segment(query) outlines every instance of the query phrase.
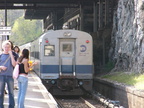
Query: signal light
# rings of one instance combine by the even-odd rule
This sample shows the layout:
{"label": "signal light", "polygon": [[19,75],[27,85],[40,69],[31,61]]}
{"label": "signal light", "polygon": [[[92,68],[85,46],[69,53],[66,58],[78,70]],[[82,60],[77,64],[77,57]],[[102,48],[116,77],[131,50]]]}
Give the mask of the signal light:
{"label": "signal light", "polygon": [[46,40],[44,41],[47,43],[50,41]]}
{"label": "signal light", "polygon": [[87,40],[86,39],[86,43],[89,43],[91,41]]}

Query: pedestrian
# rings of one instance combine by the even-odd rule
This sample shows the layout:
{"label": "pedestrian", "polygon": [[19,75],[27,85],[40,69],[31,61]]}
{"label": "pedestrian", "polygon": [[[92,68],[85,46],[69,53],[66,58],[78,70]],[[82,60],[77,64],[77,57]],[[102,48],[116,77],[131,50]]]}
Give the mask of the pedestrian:
{"label": "pedestrian", "polygon": [[[13,44],[10,40],[7,41],[11,43],[11,45],[12,53],[16,62],[17,62],[19,55],[16,53],[15,53],[13,49],[14,49]],[[7,83],[5,86],[5,94],[9,93],[7,91]],[[18,84],[17,83],[17,82],[14,78],[14,85]],[[16,86],[13,87],[15,88],[13,89],[18,90],[18,87]],[[13,66],[13,68],[14,68],[14,67]]]}
{"label": "pedestrian", "polygon": [[12,53],[14,57],[15,61],[17,61],[19,57],[19,55],[17,54],[18,53],[14,51],[13,43],[9,40],[8,40],[11,44]]}
{"label": "pedestrian", "polygon": [[31,67],[35,64],[32,64],[32,66],[29,66],[28,62],[29,60],[29,50],[27,49],[23,49],[22,51],[22,55],[20,56],[18,61],[19,63],[19,69],[18,84],[19,89],[18,94],[18,100],[17,105],[18,103],[18,108],[24,108],[24,103],[27,89],[28,85],[28,72],[29,72]]}
{"label": "pedestrian", "polygon": [[20,48],[17,46],[16,45],[13,49],[14,53],[15,52],[18,56],[20,52]]}
{"label": "pedestrian", "polygon": [[7,108],[14,108],[15,104],[14,97],[14,90],[13,92],[14,86],[14,81],[12,75],[13,71],[13,67],[17,64],[16,63],[14,59],[14,57],[12,53],[11,44],[9,41],[5,41],[2,43],[2,47],[3,51],[1,55],[0,56],[0,71],[1,69],[0,74],[0,108],[4,108],[4,96],[5,86],[7,83],[9,98],[9,107]]}
{"label": "pedestrian", "polygon": [[[17,56],[16,60],[16,62],[19,56],[20,50],[21,49],[17,46],[16,45],[13,49],[13,50],[16,54],[16,58]],[[17,87],[18,84],[16,79],[14,79],[14,90],[18,90],[18,85]]]}

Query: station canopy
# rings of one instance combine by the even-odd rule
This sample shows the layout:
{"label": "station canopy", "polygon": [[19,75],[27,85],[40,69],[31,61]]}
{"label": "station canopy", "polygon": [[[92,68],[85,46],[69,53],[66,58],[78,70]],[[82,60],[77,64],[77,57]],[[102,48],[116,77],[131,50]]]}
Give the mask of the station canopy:
{"label": "station canopy", "polygon": [[57,11],[59,11],[65,8],[76,8],[80,6],[80,4],[85,4],[89,2],[93,2],[98,0],[0,0],[0,9],[25,9],[25,19],[42,19],[46,18],[49,13],[56,10]]}

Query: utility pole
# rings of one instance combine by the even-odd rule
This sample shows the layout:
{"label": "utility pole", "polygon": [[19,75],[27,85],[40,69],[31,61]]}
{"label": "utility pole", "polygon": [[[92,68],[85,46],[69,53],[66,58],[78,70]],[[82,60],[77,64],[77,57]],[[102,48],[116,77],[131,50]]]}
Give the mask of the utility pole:
{"label": "utility pole", "polygon": [[[2,51],[2,47],[3,37],[4,36],[0,35],[0,54]],[[0,27],[3,27],[4,26],[4,22],[2,18],[0,20]]]}
{"label": "utility pole", "polygon": [[[7,27],[7,1],[5,0],[5,27]],[[9,40],[9,35],[6,35],[5,40]]]}

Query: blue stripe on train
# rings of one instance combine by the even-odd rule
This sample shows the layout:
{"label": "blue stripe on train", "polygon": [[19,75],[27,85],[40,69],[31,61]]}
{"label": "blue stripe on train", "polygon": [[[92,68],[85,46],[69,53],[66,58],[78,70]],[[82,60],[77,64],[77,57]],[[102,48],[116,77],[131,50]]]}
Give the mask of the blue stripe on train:
{"label": "blue stripe on train", "polygon": [[[59,65],[41,65],[41,71],[40,69],[41,73],[59,73]],[[76,65],[75,69],[76,67],[76,73],[92,73],[92,70],[93,66],[91,65]],[[63,67],[62,65],[62,69],[63,71],[61,72],[66,73],[70,73],[74,70],[72,70],[72,66],[68,65],[64,65]]]}

